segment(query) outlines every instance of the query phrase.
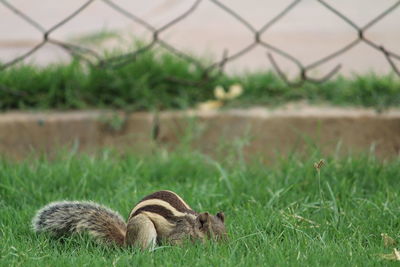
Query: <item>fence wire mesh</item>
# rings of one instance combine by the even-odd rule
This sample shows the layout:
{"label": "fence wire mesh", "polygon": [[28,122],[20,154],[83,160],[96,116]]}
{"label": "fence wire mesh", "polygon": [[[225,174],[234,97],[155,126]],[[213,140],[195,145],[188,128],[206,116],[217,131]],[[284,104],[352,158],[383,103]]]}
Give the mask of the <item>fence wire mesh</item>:
{"label": "fence wire mesh", "polygon": [[[306,82],[320,83],[328,80],[336,74],[341,68],[339,64],[320,78],[310,77],[310,71],[327,63],[345,53],[354,47],[363,43],[379,52],[387,61],[394,73],[400,76],[400,71],[396,64],[400,61],[400,55],[373,40],[366,37],[366,32],[373,26],[392,13],[400,6],[400,1],[395,2],[385,10],[361,26],[326,1],[320,0],[314,1],[339,18],[355,31],[353,40],[336,50],[308,64],[303,63],[293,55],[281,48],[273,45],[265,37],[265,33],[291,11],[297,7],[302,0],[294,0],[274,16],[267,19],[264,25],[258,28],[253,26],[251,22],[246,19],[227,5],[218,0],[195,0],[187,10],[164,25],[156,27],[147,22],[145,18],[140,17],[119,5],[118,1],[106,0],[89,0],[83,3],[80,7],[51,27],[46,28],[33,19],[22,10],[13,5],[11,1],[0,0],[1,5],[13,12],[21,19],[35,28],[42,36],[42,40],[28,51],[13,59],[0,65],[0,71],[5,69],[31,56],[48,43],[61,47],[73,56],[85,61],[99,68],[115,68],[130,63],[142,54],[158,45],[162,47],[178,57],[195,65],[203,74],[198,82],[202,83],[217,77],[224,71],[224,67],[232,61],[245,55],[257,47],[262,47],[274,70],[288,85],[298,86]],[[245,27],[253,36],[248,45],[242,49],[230,55],[226,49],[218,61],[206,65],[195,58],[170,44],[160,36],[163,32],[175,26],[189,16],[205,1],[211,2],[216,8],[220,9]],[[152,34],[152,40],[144,46],[120,55],[107,58],[102,57],[99,53],[90,48],[53,38],[54,32],[58,30],[95,2],[101,1],[116,12],[132,21],[141,25]],[[284,58],[297,65],[299,76],[293,81],[288,78],[275,59],[276,55]],[[177,82],[186,82],[178,79],[171,79]]]}

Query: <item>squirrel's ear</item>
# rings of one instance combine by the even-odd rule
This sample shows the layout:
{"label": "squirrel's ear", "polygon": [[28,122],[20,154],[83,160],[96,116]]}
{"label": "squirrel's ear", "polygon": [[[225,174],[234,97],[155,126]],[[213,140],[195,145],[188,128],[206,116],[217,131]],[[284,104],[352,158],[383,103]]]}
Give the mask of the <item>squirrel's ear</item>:
{"label": "squirrel's ear", "polygon": [[219,212],[216,214],[216,218],[217,216],[223,223],[225,219],[225,216],[223,212]]}
{"label": "squirrel's ear", "polygon": [[198,221],[200,222],[201,226],[204,226],[209,220],[209,213],[207,212],[205,212],[198,215]]}

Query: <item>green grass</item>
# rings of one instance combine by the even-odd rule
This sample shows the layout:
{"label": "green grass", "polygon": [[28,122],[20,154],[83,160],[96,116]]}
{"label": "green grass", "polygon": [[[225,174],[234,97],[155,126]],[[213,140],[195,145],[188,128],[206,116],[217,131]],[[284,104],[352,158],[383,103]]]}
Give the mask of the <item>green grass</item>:
{"label": "green grass", "polygon": [[[400,79],[393,75],[381,76],[370,74],[348,78],[338,77],[321,84],[306,83],[298,88],[288,87],[276,74],[269,72],[261,72],[245,73],[234,75],[222,75],[218,79],[199,84],[202,78],[202,71],[189,63],[159,49],[154,49],[142,54],[134,61],[121,67],[108,69],[85,65],[76,60],[63,64],[55,64],[43,67],[31,65],[20,65],[14,66],[0,72],[0,110],[23,109],[62,109],[111,108],[117,108],[129,110],[182,109],[194,106],[200,102],[214,98],[213,91],[216,85],[222,85],[226,88],[235,83],[241,83],[245,90],[244,94],[236,100],[230,103],[227,107],[244,107],[252,105],[278,105],[291,101],[306,100],[312,103],[326,103],[334,105],[343,105],[373,107],[379,110],[394,106],[400,107]],[[198,60],[204,63],[210,60],[203,58]]]}
{"label": "green grass", "polygon": [[[320,186],[317,172],[312,165],[322,157],[318,152],[312,152],[304,159],[294,156],[279,159],[277,165],[269,166],[254,158],[246,163],[241,160],[240,151],[235,151],[218,161],[196,152],[183,149],[174,152],[158,151],[151,155],[145,156],[126,155],[122,157],[108,151],[96,157],[66,153],[50,161],[41,157],[21,162],[0,161],[0,266],[119,266],[257,266],[261,265],[278,266],[359,266],[396,264],[379,258],[376,254],[389,253],[394,249],[384,247],[380,234],[385,233],[396,239],[400,240],[400,160],[396,159],[389,162],[381,162],[369,156],[356,156],[339,159],[325,157],[326,165],[321,169]],[[97,244],[88,236],[77,236],[60,240],[54,240],[45,235],[35,235],[30,228],[30,222],[36,210],[50,201],[65,199],[76,200],[93,200],[120,211],[126,219],[133,205],[145,195],[160,188],[177,191],[195,210],[216,212],[221,210],[225,212],[230,239],[228,243],[200,245],[191,244],[181,247],[162,247],[153,252],[142,252],[132,249],[111,248]]]}

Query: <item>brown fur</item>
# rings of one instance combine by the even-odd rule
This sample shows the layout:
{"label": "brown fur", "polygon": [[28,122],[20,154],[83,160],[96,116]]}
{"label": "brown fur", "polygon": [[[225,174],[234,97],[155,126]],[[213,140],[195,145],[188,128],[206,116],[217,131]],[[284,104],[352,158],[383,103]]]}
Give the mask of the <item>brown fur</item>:
{"label": "brown fur", "polygon": [[191,213],[194,211],[175,193],[170,191],[164,190],[160,191],[158,191],[147,196],[142,199],[139,203],[149,199],[157,199],[162,200],[167,202],[178,211]]}
{"label": "brown fur", "polygon": [[63,202],[55,202],[47,205],[36,213],[37,214],[33,220],[33,229],[37,232],[47,232],[57,237],[70,234],[75,232],[80,233],[86,231],[93,236],[102,241],[108,243],[112,243],[113,242],[119,245],[123,245],[126,231],[126,225],[121,216],[117,213],[103,206],[90,202],[76,202],[67,201]]}
{"label": "brown fur", "polygon": [[164,241],[174,244],[179,244],[186,239],[197,240],[212,239],[221,240],[226,239],[226,232],[224,224],[225,217],[223,213],[218,213],[214,216],[209,214],[208,212],[198,213],[194,211],[175,192],[163,190],[151,194],[143,198],[133,209],[126,225],[119,214],[103,206],[89,202],[58,202],[49,204],[39,211],[33,221],[34,230],[38,232],[48,232],[57,236],[86,231],[93,236],[107,243],[115,243],[119,245],[138,246],[144,249],[152,248],[158,243]]}
{"label": "brown fur", "polygon": [[131,246],[138,246],[142,248],[154,248],[156,242],[157,236],[157,232],[152,222],[149,217],[143,214],[138,215],[133,217],[129,222],[127,226],[126,245]]}

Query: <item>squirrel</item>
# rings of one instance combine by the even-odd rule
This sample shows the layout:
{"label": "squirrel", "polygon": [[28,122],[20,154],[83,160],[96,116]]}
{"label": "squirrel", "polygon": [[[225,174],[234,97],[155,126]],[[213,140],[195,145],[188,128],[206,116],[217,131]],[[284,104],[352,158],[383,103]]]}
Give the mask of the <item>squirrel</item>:
{"label": "squirrel", "polygon": [[136,246],[142,249],[152,249],[162,242],[167,242],[173,245],[179,245],[186,239],[203,241],[207,239],[222,240],[226,239],[227,235],[224,222],[225,217],[223,212],[219,212],[214,216],[207,212],[198,213],[191,209],[189,205],[178,195],[171,191],[164,190],[153,193],[143,198],[132,210],[126,224],[121,215],[104,206],[91,202],[67,201],[49,203],[38,211],[32,222],[34,232],[49,232],[52,236],[59,237],[74,233],[87,232],[92,236],[105,243],[113,243],[119,246]]}

